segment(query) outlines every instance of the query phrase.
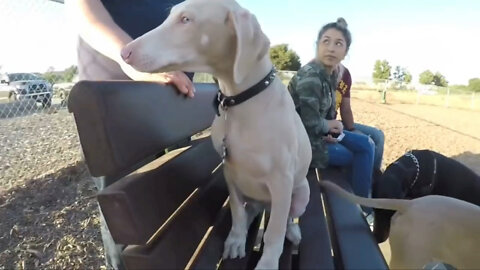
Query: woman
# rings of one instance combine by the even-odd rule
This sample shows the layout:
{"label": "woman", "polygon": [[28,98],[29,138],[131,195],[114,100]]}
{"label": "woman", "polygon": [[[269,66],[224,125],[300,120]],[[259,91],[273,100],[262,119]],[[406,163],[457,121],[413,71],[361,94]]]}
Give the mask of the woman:
{"label": "woman", "polygon": [[350,103],[350,93],[352,82],[351,74],[347,68],[340,63],[337,69],[338,75],[338,80],[336,96],[336,112],[340,111],[341,120],[346,130],[367,135],[375,142],[374,167],[375,173],[380,176],[381,170],[385,137],[383,132],[379,129],[372,126],[365,125],[354,122],[353,114]]}
{"label": "woman", "polygon": [[[354,193],[360,196],[369,197],[371,188],[374,151],[374,145],[372,140],[364,135],[344,130],[341,122],[336,120],[335,95],[337,80],[336,68],[348,52],[351,42],[351,35],[343,18],[339,18],[336,22],[327,24],[320,30],[316,43],[317,47],[315,59],[301,68],[290,82],[288,87],[296,106],[297,111],[302,119],[310,139],[313,153],[311,168],[325,168],[329,165],[340,166],[351,166],[351,183]],[[331,135],[341,133],[346,133],[340,143]],[[363,209],[370,214],[372,209]]]}

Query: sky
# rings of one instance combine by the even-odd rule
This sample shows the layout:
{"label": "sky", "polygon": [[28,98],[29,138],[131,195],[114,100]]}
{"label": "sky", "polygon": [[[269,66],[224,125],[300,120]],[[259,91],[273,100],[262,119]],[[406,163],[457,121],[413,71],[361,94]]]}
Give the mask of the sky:
{"label": "sky", "polygon": [[[376,59],[387,60],[393,68],[397,65],[407,68],[412,73],[414,81],[418,81],[418,74],[427,69],[444,74],[451,84],[467,84],[469,79],[480,76],[480,0],[404,0],[400,1],[384,0],[338,0],[332,1],[310,0],[237,0],[240,4],[254,14],[273,45],[287,43],[300,57],[302,64],[307,63],[315,55],[315,40],[318,32],[324,24],[335,21],[339,17],[344,17],[347,21],[353,40],[350,50],[343,63],[350,69],[354,81],[368,81],[371,77]],[[60,70],[76,63],[76,34],[66,13],[64,5],[46,0],[0,0],[0,29],[1,33],[0,48],[0,64],[2,71],[13,72],[23,71],[36,72],[44,72],[50,67]]]}

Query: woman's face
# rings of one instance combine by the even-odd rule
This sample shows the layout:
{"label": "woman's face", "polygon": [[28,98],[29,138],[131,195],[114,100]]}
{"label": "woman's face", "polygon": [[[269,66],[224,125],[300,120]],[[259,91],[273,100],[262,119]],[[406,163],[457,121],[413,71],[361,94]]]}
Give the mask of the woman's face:
{"label": "woman's face", "polygon": [[317,60],[323,63],[324,66],[328,68],[332,68],[338,65],[345,57],[347,48],[345,39],[343,34],[339,31],[334,28],[330,28],[324,33],[320,39],[317,44]]}

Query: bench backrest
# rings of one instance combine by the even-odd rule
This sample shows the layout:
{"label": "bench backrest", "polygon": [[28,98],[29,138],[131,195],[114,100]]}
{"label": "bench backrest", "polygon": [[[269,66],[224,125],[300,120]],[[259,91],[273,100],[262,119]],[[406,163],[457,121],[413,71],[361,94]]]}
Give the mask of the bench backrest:
{"label": "bench backrest", "polygon": [[214,119],[214,109],[212,103],[218,89],[215,84],[196,84],[197,92],[195,98],[191,99],[179,94],[173,87],[150,82],[111,81],[104,82],[82,81],[74,86],[69,97],[69,109],[74,115],[87,165],[92,175],[119,178],[129,173],[133,170],[156,158],[159,152],[181,140],[209,127]]}

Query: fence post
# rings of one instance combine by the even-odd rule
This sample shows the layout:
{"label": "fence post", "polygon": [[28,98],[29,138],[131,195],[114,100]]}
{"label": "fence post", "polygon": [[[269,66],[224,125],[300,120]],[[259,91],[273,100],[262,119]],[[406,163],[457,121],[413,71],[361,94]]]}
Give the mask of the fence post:
{"label": "fence post", "polygon": [[475,103],[475,91],[472,92],[471,103],[471,109],[473,110],[475,106],[474,107]]}
{"label": "fence post", "polygon": [[386,99],[387,83],[388,81],[386,80],[384,84],[384,88],[382,92],[382,104],[386,104]]}
{"label": "fence post", "polygon": [[449,107],[449,102],[450,90],[451,89],[447,88],[447,95],[445,103],[445,107]]}

